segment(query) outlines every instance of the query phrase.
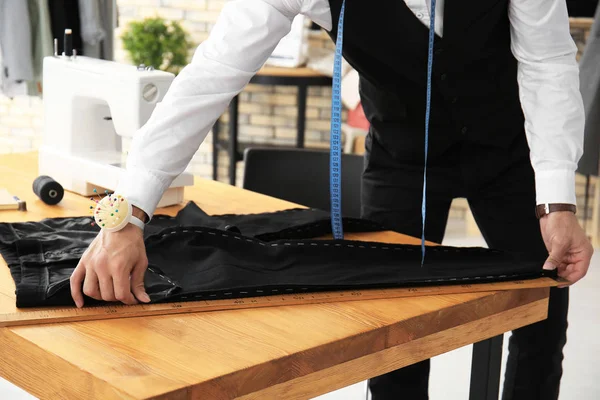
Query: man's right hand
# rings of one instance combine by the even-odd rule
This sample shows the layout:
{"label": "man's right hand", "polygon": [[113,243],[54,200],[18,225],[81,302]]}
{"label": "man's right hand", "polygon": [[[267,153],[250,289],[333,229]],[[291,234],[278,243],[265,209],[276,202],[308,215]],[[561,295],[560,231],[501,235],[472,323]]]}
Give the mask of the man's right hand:
{"label": "man's right hand", "polygon": [[85,252],[73,273],[70,279],[70,284],[72,297],[78,307],[82,307],[84,303],[84,294],[97,300],[112,301],[120,301],[125,304],[135,304],[139,301],[146,303],[151,301],[144,288],[144,277],[148,264],[142,230],[133,224],[129,224],[120,231],[112,232],[101,231]]}

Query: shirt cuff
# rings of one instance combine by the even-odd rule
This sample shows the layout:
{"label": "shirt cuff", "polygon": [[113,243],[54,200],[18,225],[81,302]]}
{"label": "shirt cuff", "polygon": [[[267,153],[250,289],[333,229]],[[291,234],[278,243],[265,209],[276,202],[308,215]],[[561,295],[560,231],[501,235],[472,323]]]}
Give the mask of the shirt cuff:
{"label": "shirt cuff", "polygon": [[575,182],[575,171],[565,170],[552,170],[550,171],[544,171],[536,172],[536,196],[537,204],[554,203],[563,203],[576,205]]}
{"label": "shirt cuff", "polygon": [[128,167],[121,175],[117,186],[114,192],[123,196],[133,205],[139,208],[147,214],[150,221],[158,204],[161,199],[163,194],[168,188],[169,184],[164,183],[157,177],[151,173],[143,169]]}

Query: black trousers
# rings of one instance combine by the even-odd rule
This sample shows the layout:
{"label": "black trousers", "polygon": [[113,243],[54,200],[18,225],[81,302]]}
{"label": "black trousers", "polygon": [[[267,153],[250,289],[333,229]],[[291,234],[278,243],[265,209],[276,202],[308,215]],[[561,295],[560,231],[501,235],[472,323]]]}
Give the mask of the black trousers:
{"label": "black trousers", "polygon": [[[525,134],[508,148],[492,147],[465,141],[457,141],[447,150],[429,158],[427,177],[427,215],[425,229],[426,239],[440,244],[444,236],[451,202],[454,198],[463,197],[467,199],[475,219],[489,247],[504,250],[526,251],[546,258],[548,253],[542,239],[539,223],[534,214],[535,200],[534,172],[529,159],[529,150]],[[502,400],[553,400],[558,398],[562,370],[563,348],[566,342],[568,302],[568,289],[553,289],[550,294],[549,313],[546,320],[513,331],[509,343],[509,352]],[[421,201],[423,178],[422,157],[396,157],[370,133],[366,142],[365,170],[363,177],[362,213],[363,217],[391,225],[394,229],[419,238],[422,232]],[[373,400],[415,400],[428,399],[430,360],[424,361],[371,379],[369,385]]]}

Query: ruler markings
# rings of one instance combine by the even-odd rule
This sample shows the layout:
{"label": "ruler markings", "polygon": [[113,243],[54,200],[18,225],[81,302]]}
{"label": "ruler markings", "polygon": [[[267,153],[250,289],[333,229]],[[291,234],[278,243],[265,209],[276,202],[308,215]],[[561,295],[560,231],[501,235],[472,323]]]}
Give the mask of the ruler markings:
{"label": "ruler markings", "polygon": [[24,310],[14,313],[0,313],[0,327],[18,326],[39,324],[110,319],[213,311],[295,305],[301,305],[347,301],[388,299],[419,296],[472,293],[558,286],[559,282],[550,278],[539,278],[525,281],[516,281],[440,286],[430,286],[381,289],[354,290],[335,292],[322,292],[228,299],[206,301],[206,300],[183,302],[128,305],[116,304],[80,308],[72,307],[46,309]]}

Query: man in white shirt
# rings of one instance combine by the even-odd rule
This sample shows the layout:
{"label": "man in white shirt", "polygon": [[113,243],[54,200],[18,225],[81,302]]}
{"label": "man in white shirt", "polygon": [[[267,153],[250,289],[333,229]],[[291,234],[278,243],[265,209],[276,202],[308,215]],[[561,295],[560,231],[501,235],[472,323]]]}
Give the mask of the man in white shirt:
{"label": "man in white shirt", "polygon": [[[584,117],[578,83],[578,69],[564,0],[464,0],[437,4],[436,11],[431,123],[429,143],[427,240],[442,241],[450,203],[453,197],[467,197],[488,246],[505,250],[530,252],[546,259],[545,269],[554,269],[572,285],[586,274],[593,250],[575,216],[575,172],[582,150]],[[370,1],[351,0],[345,5],[344,56],[361,76],[361,99],[371,127],[367,142],[363,190],[363,215],[405,233],[420,236],[420,207],[424,159],[423,144],[429,6],[425,0]],[[236,0],[227,3],[208,40],[199,46],[191,63],[180,73],[148,122],[134,137],[125,173],[116,189],[135,206],[134,215],[148,222],[168,185],[185,169],[204,138],[233,97],[242,90],[290,28],[293,18],[301,12],[320,25],[335,39],[342,0]],[[504,399],[556,399],[558,395],[568,304],[568,288],[552,289],[548,320],[512,332]],[[130,304],[150,301],[142,284],[147,262],[141,229],[131,224],[119,232],[101,232],[83,256],[71,279],[72,296],[81,308],[85,296]],[[373,399],[427,399],[428,360],[371,380]]]}

